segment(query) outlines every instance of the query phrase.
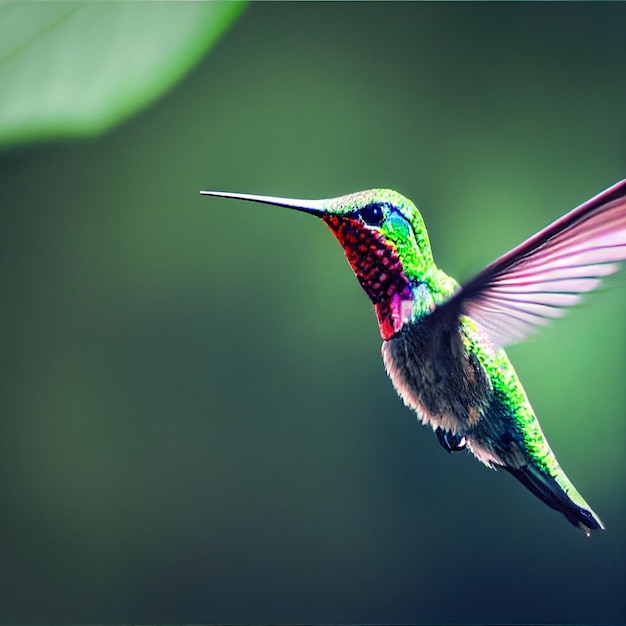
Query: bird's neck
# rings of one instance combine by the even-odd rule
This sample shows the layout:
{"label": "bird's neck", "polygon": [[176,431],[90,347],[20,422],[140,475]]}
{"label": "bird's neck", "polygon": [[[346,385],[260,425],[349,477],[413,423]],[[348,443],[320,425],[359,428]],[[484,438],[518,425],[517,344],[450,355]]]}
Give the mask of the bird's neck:
{"label": "bird's neck", "polygon": [[362,287],[374,305],[382,339],[387,340],[397,333],[408,322],[414,319],[423,312],[430,312],[432,300],[426,284],[406,275],[400,259],[394,254],[389,254],[387,250],[379,257],[372,258],[357,252],[352,249],[346,249],[346,255]]}
{"label": "bird's neck", "polygon": [[381,335],[385,341],[401,330],[404,325],[431,311],[434,306],[431,283],[437,270],[432,260],[427,240],[424,244],[427,256],[417,248],[400,252],[384,235],[375,232],[357,220],[341,219],[333,215],[328,215],[324,219],[343,247],[346,257],[361,285],[375,307]]}
{"label": "bird's neck", "polygon": [[405,278],[405,284],[402,289],[397,291],[386,297],[374,302],[381,336],[386,341],[408,324],[415,323],[433,311],[436,306],[444,302],[458,290],[459,286],[455,280],[439,269],[432,263],[426,272],[415,278]]}
{"label": "bird's neck", "polygon": [[383,340],[388,340],[397,333],[407,324],[415,321],[424,315],[431,312],[434,307],[434,302],[430,291],[426,283],[421,283],[414,285],[408,283],[404,290],[394,293],[389,297],[375,303],[375,309],[378,321],[380,333]]}

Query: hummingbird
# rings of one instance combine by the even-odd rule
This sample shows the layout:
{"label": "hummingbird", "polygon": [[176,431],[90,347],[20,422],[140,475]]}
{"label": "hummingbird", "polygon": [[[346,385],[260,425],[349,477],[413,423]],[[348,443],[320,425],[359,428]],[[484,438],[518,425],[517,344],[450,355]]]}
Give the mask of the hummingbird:
{"label": "hummingbird", "polygon": [[200,191],[202,195],[222,197],[280,206],[311,214],[325,222],[339,242],[352,269],[374,307],[382,340],[382,356],[386,371],[403,402],[416,413],[420,421],[433,429],[440,444],[448,453],[468,449],[483,465],[508,472],[544,503],[561,514],[587,536],[605,526],[566,476],[545,438],[533,408],[504,348],[524,339],[581,301],[581,295],[598,287],[602,278],[618,270],[620,261],[626,260],[626,178],[577,207],[499,258],[461,286],[434,263],[424,219],[412,201],[391,189],[372,189],[328,199],[308,200],[216,191]]}

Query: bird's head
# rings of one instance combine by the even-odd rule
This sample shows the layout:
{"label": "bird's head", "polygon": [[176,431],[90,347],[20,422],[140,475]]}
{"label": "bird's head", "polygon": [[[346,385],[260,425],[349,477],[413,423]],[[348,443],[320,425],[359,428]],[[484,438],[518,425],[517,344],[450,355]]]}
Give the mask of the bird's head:
{"label": "bird's head", "polygon": [[304,200],[224,192],[202,191],[201,194],[238,199],[286,207],[317,216],[327,224],[342,245],[346,256],[360,283],[372,302],[377,305],[394,298],[409,300],[412,288],[424,280],[426,274],[433,264],[433,260],[427,233],[423,220],[418,210],[410,200],[395,191],[386,189],[372,189],[329,199],[317,200]]}

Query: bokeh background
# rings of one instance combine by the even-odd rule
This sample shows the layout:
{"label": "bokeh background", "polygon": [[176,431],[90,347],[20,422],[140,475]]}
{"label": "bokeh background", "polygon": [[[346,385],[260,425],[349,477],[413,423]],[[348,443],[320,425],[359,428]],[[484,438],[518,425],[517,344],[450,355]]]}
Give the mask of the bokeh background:
{"label": "bokeh background", "polygon": [[626,279],[620,278],[542,334],[508,350],[563,468],[608,527],[588,540],[507,475],[487,470],[467,454],[447,455],[398,399],[383,370],[375,315],[325,225],[300,213],[198,196],[202,187],[318,199],[381,185],[402,191],[423,210],[438,265],[462,281],[556,217],[626,176],[625,4],[252,3],[208,55],[163,98],[108,132],[93,138],[24,144],[0,151],[2,393],[0,411],[0,620],[38,622],[465,622],[625,622]]}

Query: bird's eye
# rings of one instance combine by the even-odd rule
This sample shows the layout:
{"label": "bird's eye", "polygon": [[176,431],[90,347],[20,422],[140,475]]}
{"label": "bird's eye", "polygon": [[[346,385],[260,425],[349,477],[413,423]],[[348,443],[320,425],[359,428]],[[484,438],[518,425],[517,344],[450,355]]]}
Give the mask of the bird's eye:
{"label": "bird's eye", "polygon": [[384,214],[383,210],[381,206],[377,204],[369,204],[361,209],[359,212],[361,218],[367,225],[376,227],[381,225],[384,220]]}

